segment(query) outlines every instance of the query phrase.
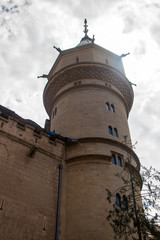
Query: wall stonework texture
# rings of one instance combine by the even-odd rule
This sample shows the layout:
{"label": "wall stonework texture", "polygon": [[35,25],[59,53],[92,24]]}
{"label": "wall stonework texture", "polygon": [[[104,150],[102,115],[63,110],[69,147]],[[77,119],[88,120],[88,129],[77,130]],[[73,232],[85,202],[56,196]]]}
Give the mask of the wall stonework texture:
{"label": "wall stonework texture", "polygon": [[[28,240],[35,239],[44,239],[49,240],[54,239],[56,223],[57,202],[58,182],[58,171],[60,162],[62,161],[63,151],[63,144],[57,142],[57,145],[62,145],[62,146],[55,146],[48,141],[48,149],[45,147],[47,138],[45,135],[40,139],[33,135],[33,129],[22,130],[14,125],[17,123],[12,120],[6,122],[1,119],[0,124],[3,123],[3,127],[0,128],[0,203],[1,207],[0,214],[0,239],[6,240],[9,239],[17,240],[24,239]],[[32,142],[35,142],[39,148],[32,159],[28,154],[32,146]]]}

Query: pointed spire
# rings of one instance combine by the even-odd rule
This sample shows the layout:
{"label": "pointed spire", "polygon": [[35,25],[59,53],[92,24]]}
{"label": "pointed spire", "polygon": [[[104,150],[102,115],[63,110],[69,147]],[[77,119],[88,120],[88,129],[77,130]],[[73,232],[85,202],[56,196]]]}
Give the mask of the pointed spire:
{"label": "pointed spire", "polygon": [[87,30],[88,26],[87,23],[87,19],[85,17],[84,22],[84,29],[85,37],[87,37],[88,29]]}
{"label": "pointed spire", "polygon": [[86,34],[85,35],[81,40],[79,44],[76,46],[86,45],[87,44],[94,43],[95,37],[94,39],[94,34],[92,39],[87,35],[88,31],[87,19],[85,17],[84,22],[84,31],[82,31]]}

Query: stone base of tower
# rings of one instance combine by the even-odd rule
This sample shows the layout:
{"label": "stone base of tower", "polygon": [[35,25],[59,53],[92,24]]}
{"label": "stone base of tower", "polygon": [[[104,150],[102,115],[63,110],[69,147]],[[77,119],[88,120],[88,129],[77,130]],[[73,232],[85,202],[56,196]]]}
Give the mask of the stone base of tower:
{"label": "stone base of tower", "polygon": [[[64,165],[62,183],[61,206],[60,216],[59,235],[59,240],[100,240],[114,240],[114,233],[106,218],[111,207],[107,200],[107,194],[106,189],[109,189],[114,192],[124,184],[114,175],[123,171],[122,167],[112,164],[111,159],[113,143],[106,143],[105,140],[99,139],[99,143],[96,138],[91,140],[81,139],[79,143],[67,144],[66,149],[66,158],[62,165]],[[114,151],[120,152],[124,157],[126,152],[118,147],[114,146]],[[125,162],[123,158],[123,167]]]}

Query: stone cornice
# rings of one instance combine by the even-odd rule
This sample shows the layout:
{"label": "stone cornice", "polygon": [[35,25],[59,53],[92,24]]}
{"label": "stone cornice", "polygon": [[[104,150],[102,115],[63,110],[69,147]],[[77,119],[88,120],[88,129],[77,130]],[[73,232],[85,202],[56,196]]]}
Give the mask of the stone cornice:
{"label": "stone cornice", "polygon": [[[93,137],[91,138],[85,138],[77,139],[77,142],[80,143],[94,142],[97,143],[95,142],[102,143],[100,142],[116,146],[120,148],[130,155],[135,161],[137,165],[136,169],[138,170],[136,171],[140,171],[140,164],[139,159],[135,152],[128,146],[123,143],[112,139],[106,138]],[[66,143],[66,147],[68,145],[76,144],[77,143]],[[106,154],[105,156],[107,156]]]}
{"label": "stone cornice", "polygon": [[126,77],[122,74],[116,70],[114,68],[104,64],[96,63],[81,63],[77,64],[71,65],[67,67],[58,72],[50,79],[45,88],[43,98],[44,96],[44,103],[46,110],[50,116],[52,110],[53,102],[57,92],[63,87],[68,84],[77,80],[90,79],[94,79],[101,80],[107,83],[114,85],[122,94],[125,100],[127,107],[127,114],[128,114],[132,106],[133,100],[133,91],[131,85]]}

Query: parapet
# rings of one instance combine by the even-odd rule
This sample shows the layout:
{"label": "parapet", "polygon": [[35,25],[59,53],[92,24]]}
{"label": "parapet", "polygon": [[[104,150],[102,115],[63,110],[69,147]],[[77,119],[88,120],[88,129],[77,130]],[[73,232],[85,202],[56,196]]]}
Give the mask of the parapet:
{"label": "parapet", "polygon": [[36,151],[42,152],[61,161],[63,159],[64,153],[64,140],[62,136],[48,134],[44,128],[42,128],[37,124],[31,120],[27,120],[22,118],[12,111],[4,107],[0,106],[0,134],[18,143],[18,142],[30,148],[30,151],[28,151],[28,156],[33,157]]}

